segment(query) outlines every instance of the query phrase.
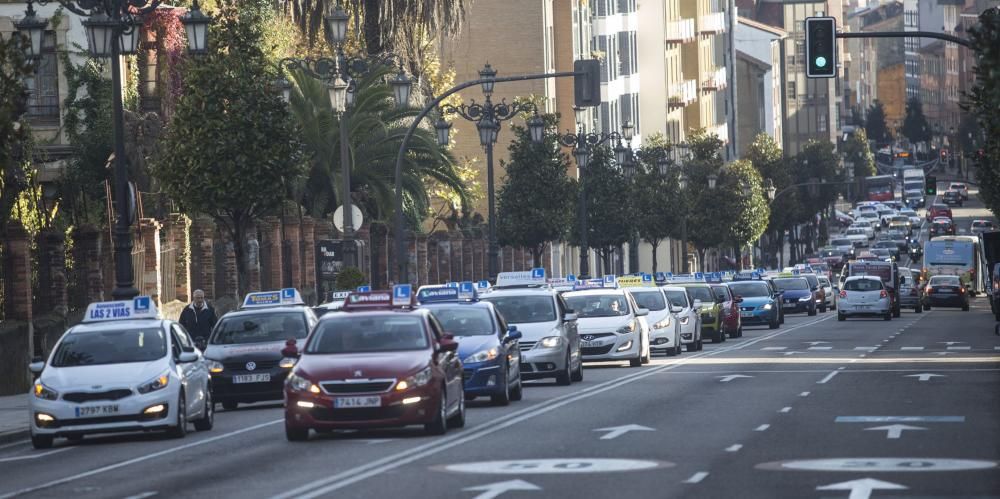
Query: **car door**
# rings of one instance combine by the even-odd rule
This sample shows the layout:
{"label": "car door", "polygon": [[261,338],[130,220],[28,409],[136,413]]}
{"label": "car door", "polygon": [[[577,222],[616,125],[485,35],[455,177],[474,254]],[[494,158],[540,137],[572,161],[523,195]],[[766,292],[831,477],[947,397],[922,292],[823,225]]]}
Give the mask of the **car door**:
{"label": "car door", "polygon": [[180,379],[188,416],[195,413],[196,409],[201,409],[197,406],[198,402],[197,388],[197,383],[192,383],[193,374],[192,373],[194,363],[181,363],[179,359],[182,352],[184,352],[181,340],[178,334],[179,328],[176,324],[171,324],[170,329],[171,347],[173,368]]}
{"label": "car door", "polygon": [[[457,407],[463,395],[463,385],[462,366],[456,351],[438,351],[434,353],[436,363],[444,374],[447,400],[449,401],[449,405]],[[432,314],[427,314],[428,320],[435,345],[439,343],[444,334],[444,329]],[[451,408],[449,407],[449,415]]]}
{"label": "car door", "polygon": [[563,329],[570,346],[571,358],[580,359],[580,338],[578,332],[578,328],[577,321],[566,321],[565,316],[571,309],[560,294],[555,294],[554,298],[556,307],[557,318]]}
{"label": "car door", "polygon": [[185,374],[189,379],[189,387],[190,397],[194,398],[196,403],[189,406],[192,410],[196,408],[201,412],[204,408],[204,404],[208,397],[210,375],[201,352],[196,347],[193,340],[183,327],[177,323],[172,324],[175,334],[180,343],[183,352],[194,353],[198,354],[198,359],[194,362],[182,364],[182,368],[186,370]]}
{"label": "car door", "polygon": [[520,351],[518,339],[507,339],[508,324],[494,307],[493,313],[498,329],[498,335],[502,348],[500,354],[505,356],[507,363],[508,381],[512,382],[518,379],[520,372]]}

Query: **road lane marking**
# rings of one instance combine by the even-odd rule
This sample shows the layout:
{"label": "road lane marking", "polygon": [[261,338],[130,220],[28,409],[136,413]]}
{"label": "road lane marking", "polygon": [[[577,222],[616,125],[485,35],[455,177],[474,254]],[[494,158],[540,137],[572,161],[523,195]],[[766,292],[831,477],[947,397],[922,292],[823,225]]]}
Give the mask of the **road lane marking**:
{"label": "road lane marking", "polygon": [[846,458],[836,458],[784,461],[764,463],[756,465],[756,469],[778,470],[825,471],[864,472],[918,472],[975,470],[996,468],[999,464],[994,461],[962,459],[945,459],[914,457],[889,458],[881,457],[848,457]]}
{"label": "road lane marking", "polygon": [[804,391],[806,392],[802,392],[798,395],[801,397],[806,397],[810,395],[810,392],[808,391]]}
{"label": "road lane marking", "polygon": [[824,378],[817,382],[817,384],[825,384],[831,380],[831,379],[839,373],[839,370],[835,370],[827,374]]}
{"label": "road lane marking", "polygon": [[786,347],[764,347],[760,349],[763,351],[780,351],[785,350],[788,348]]}
{"label": "road lane marking", "polygon": [[432,467],[436,471],[444,471],[458,473],[511,475],[534,474],[568,474],[611,473],[646,470],[672,467],[676,464],[666,461],[608,458],[584,458],[579,458],[519,459],[458,463]]}
{"label": "road lane marking", "polygon": [[937,377],[946,377],[946,375],[942,375],[930,373],[920,373],[918,374],[907,375],[904,377],[913,377],[917,378],[920,382],[928,381],[932,378]]}
{"label": "road lane marking", "polygon": [[763,424],[754,429],[754,430],[759,432],[766,431],[771,426],[768,424]]}
{"label": "road lane marking", "polygon": [[916,431],[927,430],[927,428],[907,425],[899,424],[895,424],[893,425],[881,426],[877,427],[865,428],[864,431],[887,431],[886,439],[900,439],[903,432],[910,430]]}
{"label": "road lane marking", "polygon": [[753,376],[744,375],[738,374],[732,374],[734,375],[717,376],[721,383],[726,383],[730,382],[735,379],[744,378],[752,378]]}
{"label": "road lane marking", "polygon": [[686,480],[681,483],[695,484],[699,483],[706,478],[710,474],[707,472],[697,472],[690,477]]}
{"label": "road lane marking", "polygon": [[873,351],[879,348],[878,346],[863,346],[859,347],[854,347],[855,352],[856,351]]}
{"label": "road lane marking", "polygon": [[924,347],[901,347],[900,350],[903,351],[920,351],[924,350]]}
{"label": "road lane marking", "polygon": [[509,491],[539,491],[543,489],[531,483],[521,480],[509,480],[511,481],[500,482],[471,487],[462,488],[463,491],[483,492],[473,499],[493,499]]}
{"label": "road lane marking", "polygon": [[890,423],[904,423],[913,422],[936,423],[965,423],[965,416],[838,416],[834,419],[836,423],[879,423],[883,422]]}
{"label": "road lane marking", "polygon": [[740,444],[735,444],[731,446],[726,448],[725,451],[730,452],[736,452],[740,450],[743,446]]}
{"label": "road lane marking", "polygon": [[612,440],[633,431],[657,431],[653,428],[635,424],[595,429],[591,431],[600,432],[608,432],[599,438],[602,440]]}
{"label": "road lane marking", "polygon": [[815,351],[826,351],[834,349],[832,348],[834,347],[825,346],[819,347],[821,346],[812,346],[814,347],[809,347],[808,350]]}
{"label": "road lane marking", "polygon": [[971,350],[971,346],[949,346],[945,348],[947,349],[946,350],[956,350],[966,351]]}
{"label": "road lane marking", "polygon": [[792,408],[793,407],[787,406],[778,411],[780,413],[787,413],[791,412]]}
{"label": "road lane marking", "polygon": [[66,447],[42,453],[34,453],[21,456],[10,457],[4,458],[0,458],[0,463],[17,461],[26,460],[36,459],[67,451],[72,449],[75,447]]}
{"label": "road lane marking", "polygon": [[263,423],[191,443],[167,449],[150,454],[94,469],[89,471],[54,480],[6,494],[0,495],[0,499],[4,499],[27,494],[98,474],[160,457],[191,448],[203,445],[284,422],[284,418]]}
{"label": "road lane marking", "polygon": [[148,491],[142,493],[126,497],[126,498],[123,499],[146,499],[144,498],[152,497],[158,495],[158,491]]}

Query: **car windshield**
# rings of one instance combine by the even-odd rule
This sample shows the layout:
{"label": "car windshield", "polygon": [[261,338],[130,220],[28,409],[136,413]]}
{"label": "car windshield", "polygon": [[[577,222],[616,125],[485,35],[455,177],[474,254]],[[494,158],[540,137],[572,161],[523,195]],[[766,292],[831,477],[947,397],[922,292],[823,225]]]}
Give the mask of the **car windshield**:
{"label": "car windshield", "polygon": [[911,216],[915,216],[917,215],[915,211],[908,209],[904,209],[906,210],[902,210],[900,213],[909,217]]}
{"label": "car windshield", "polygon": [[322,320],[311,337],[306,349],[306,353],[319,354],[337,354],[418,350],[428,348],[428,339],[424,329],[423,320],[420,316],[395,313],[389,313],[382,315],[367,315],[359,317],[349,314],[344,314]]}
{"label": "car windshield", "polygon": [[772,280],[780,290],[806,290],[810,289],[808,281],[803,278],[780,278]]}
{"label": "car windshield", "polygon": [[825,277],[820,277],[818,278],[820,285],[821,285],[825,287],[830,287],[831,283],[829,279]]}
{"label": "car windshield", "polygon": [[853,229],[849,229],[846,233],[848,235],[864,235],[865,233],[864,229],[858,228],[851,228]]}
{"label": "car windshield", "polygon": [[678,290],[666,290],[665,293],[668,299],[672,306],[687,307],[687,296],[686,292]]}
{"label": "car windshield", "polygon": [[909,223],[909,217],[908,217],[904,215],[898,215],[892,217],[891,221],[896,222]]}
{"label": "car windshield", "polygon": [[716,298],[716,301],[723,302],[727,301],[730,299],[726,289],[722,286],[712,286],[712,291]]}
{"label": "car windshield", "polygon": [[812,288],[814,288],[818,286],[818,280],[816,275],[812,274],[804,274],[804,277]]}
{"label": "car windshield", "polygon": [[898,247],[896,243],[890,240],[884,240],[877,242],[875,245],[876,248],[893,248]]}
{"label": "car windshield", "polygon": [[167,354],[167,343],[164,331],[159,326],[147,328],[82,332],[75,332],[66,336],[60,343],[53,357],[52,367],[68,367],[143,362],[147,362],[159,359]]}
{"label": "car windshield", "polygon": [[835,239],[831,241],[831,244],[835,246],[852,246],[853,242],[849,239]]}
{"label": "car windshield", "polygon": [[748,297],[766,297],[770,295],[768,286],[762,282],[735,282],[728,285],[734,294],[745,298]]}
{"label": "car windshield", "polygon": [[270,311],[251,314],[242,314],[222,318],[215,328],[210,343],[217,345],[257,343],[285,341],[290,338],[301,339],[306,337],[308,333],[306,321],[304,314],[300,312],[281,312]]}
{"label": "car windshield", "polygon": [[629,306],[623,294],[608,294],[604,295],[588,294],[582,294],[580,295],[567,295],[566,300],[569,306],[578,313],[578,317],[583,318],[610,317],[629,315]]}
{"label": "car windshield", "polygon": [[444,307],[434,306],[429,308],[441,324],[445,331],[456,336],[487,336],[496,334],[493,321],[489,310],[481,307],[463,306],[450,306]]}
{"label": "car windshield", "polygon": [[523,323],[551,322],[556,320],[554,304],[552,296],[542,294],[534,296],[489,296],[482,299],[493,303],[507,322],[516,324]]}
{"label": "car windshield", "polygon": [[960,280],[958,276],[932,276],[929,282],[930,286],[940,285],[949,286],[961,286]]}
{"label": "car windshield", "polygon": [[699,287],[687,287],[686,290],[692,302],[695,300],[699,300],[706,304],[711,303],[715,301],[714,297],[710,289],[706,287]]}
{"label": "car windshield", "polygon": [[844,285],[844,291],[877,291],[883,289],[881,281],[874,279],[856,279],[854,280],[848,280]]}
{"label": "car windshield", "polygon": [[632,291],[633,298],[634,298],[638,307],[645,308],[651,311],[660,311],[666,309],[666,301],[661,291],[655,290],[649,291]]}

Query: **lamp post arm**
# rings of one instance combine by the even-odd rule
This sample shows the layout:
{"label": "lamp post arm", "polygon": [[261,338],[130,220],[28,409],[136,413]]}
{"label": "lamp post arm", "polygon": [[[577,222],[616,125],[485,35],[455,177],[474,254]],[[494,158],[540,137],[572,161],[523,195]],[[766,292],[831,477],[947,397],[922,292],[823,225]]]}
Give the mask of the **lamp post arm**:
{"label": "lamp post arm", "polygon": [[585,75],[585,72],[566,71],[550,73],[518,75],[506,77],[480,79],[472,80],[457,84],[429,102],[414,119],[404,135],[397,154],[395,168],[395,199],[394,234],[396,251],[392,257],[396,267],[396,281],[398,282],[405,278],[406,262],[404,255],[405,250],[402,181],[402,169],[403,161],[409,141],[423,119],[445,99],[455,93],[466,88],[488,82],[509,82]]}

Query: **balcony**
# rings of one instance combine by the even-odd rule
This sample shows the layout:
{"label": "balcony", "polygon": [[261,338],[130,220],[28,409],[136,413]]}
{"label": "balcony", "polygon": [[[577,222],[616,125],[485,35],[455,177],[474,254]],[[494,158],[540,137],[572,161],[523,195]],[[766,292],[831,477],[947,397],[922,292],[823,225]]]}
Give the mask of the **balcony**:
{"label": "balcony", "polygon": [[716,91],[725,88],[727,85],[727,67],[720,67],[713,71],[705,73],[701,86],[702,91]]}
{"label": "balcony", "polygon": [[699,23],[698,32],[703,35],[721,34],[726,31],[725,15],[720,12],[700,16],[698,19]]}
{"label": "balcony", "polygon": [[694,19],[677,19],[679,20],[667,21],[666,28],[665,41],[669,44],[674,44],[685,43],[691,41],[695,38],[695,26]]}
{"label": "balcony", "polygon": [[685,80],[677,84],[671,85],[668,100],[668,106],[671,110],[686,106],[697,99],[697,82],[694,80]]}

